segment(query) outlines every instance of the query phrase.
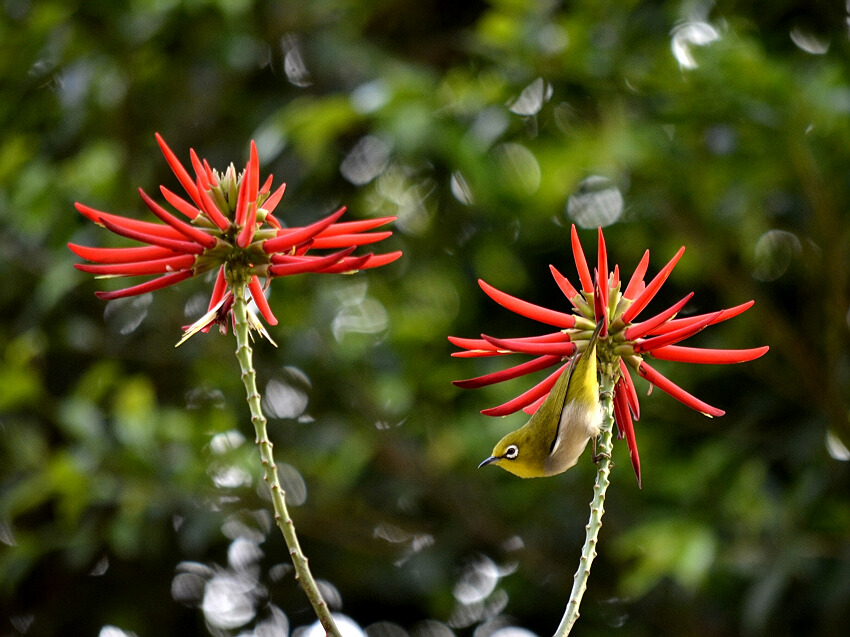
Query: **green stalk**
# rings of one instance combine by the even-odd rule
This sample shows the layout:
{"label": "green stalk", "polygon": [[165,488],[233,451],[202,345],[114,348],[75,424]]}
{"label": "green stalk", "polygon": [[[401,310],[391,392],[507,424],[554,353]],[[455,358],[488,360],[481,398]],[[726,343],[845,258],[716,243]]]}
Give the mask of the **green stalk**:
{"label": "green stalk", "polygon": [[245,298],[246,286],[244,282],[234,282],[232,288],[235,299],[233,308],[234,328],[237,343],[236,356],[240,364],[242,379],[247,395],[248,404],[264,471],[264,478],[270,489],[275,516],[275,522],[281,531],[289,551],[295,569],[296,579],[302,586],[315,613],[327,634],[334,637],[342,637],[317,586],[309,567],[308,561],[301,548],[292,519],[289,515],[285,500],[285,493],[280,484],[276,465],[273,455],[273,445],[268,436],[267,429],[267,421],[262,411],[260,394],[256,385],[256,375],[252,362],[252,353],[247,312],[247,303]]}
{"label": "green stalk", "polygon": [[590,505],[591,514],[586,529],[586,539],[582,549],[579,567],[574,576],[574,583],[568,603],[561,621],[555,633],[555,637],[564,637],[568,635],[579,616],[579,607],[586,589],[592,563],[597,553],[596,549],[604,508],[605,494],[610,483],[609,478],[610,470],[613,465],[611,458],[613,447],[613,394],[616,375],[603,371],[600,392],[600,399],[603,411],[602,429],[598,440],[597,451],[598,456],[597,476],[594,488],[594,495]]}

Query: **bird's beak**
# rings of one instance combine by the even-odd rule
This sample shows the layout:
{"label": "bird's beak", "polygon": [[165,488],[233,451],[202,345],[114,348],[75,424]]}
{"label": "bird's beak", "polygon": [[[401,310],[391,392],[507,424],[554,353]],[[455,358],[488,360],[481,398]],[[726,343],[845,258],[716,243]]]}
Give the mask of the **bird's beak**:
{"label": "bird's beak", "polygon": [[483,467],[499,460],[500,460],[500,458],[495,456],[491,456],[486,459],[479,464],[478,467],[479,468]]}

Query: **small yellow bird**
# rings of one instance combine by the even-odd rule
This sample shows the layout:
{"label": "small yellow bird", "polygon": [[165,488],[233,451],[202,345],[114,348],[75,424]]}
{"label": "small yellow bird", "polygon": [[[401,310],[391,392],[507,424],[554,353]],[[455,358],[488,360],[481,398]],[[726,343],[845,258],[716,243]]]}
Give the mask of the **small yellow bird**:
{"label": "small yellow bird", "polygon": [[599,399],[596,347],[602,324],[600,320],[584,352],[575,356],[569,368],[563,372],[542,404],[525,425],[503,437],[495,446],[490,457],[484,460],[478,467],[494,464],[522,478],[552,476],[563,472],[575,465],[590,439],[596,437],[600,432],[602,416]]}

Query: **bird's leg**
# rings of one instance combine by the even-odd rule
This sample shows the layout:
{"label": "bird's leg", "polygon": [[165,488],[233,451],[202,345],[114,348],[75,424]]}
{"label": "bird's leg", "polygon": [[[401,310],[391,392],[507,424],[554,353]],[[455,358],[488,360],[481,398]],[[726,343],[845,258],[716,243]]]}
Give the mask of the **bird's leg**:
{"label": "bird's leg", "polygon": [[614,465],[613,461],[611,461],[611,454],[607,453],[596,454],[597,438],[595,437],[592,438],[593,446],[593,452],[591,458],[594,463],[597,464],[604,458],[607,458],[610,462],[610,466],[613,467]]}

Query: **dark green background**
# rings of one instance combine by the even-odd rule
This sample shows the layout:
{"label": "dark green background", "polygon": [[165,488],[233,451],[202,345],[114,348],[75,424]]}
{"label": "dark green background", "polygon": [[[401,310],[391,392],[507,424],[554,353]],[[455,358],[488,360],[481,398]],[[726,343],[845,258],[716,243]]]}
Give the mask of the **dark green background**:
{"label": "dark green background", "polygon": [[[624,443],[618,443],[599,549],[576,635],[839,635],[850,622],[850,483],[848,414],[848,269],[850,265],[850,86],[847,14],[842,2],[418,1],[317,0],[313,2],[4,0],[0,19],[0,635],[96,635],[107,625],[140,636],[270,634],[270,622],[285,615],[293,630],[314,620],[292,577],[282,539],[268,524],[269,503],[256,487],[259,468],[231,336],[201,335],[175,351],[181,326],[197,318],[212,284],[198,279],[149,296],[106,305],[92,292],[116,286],[76,272],[66,241],[105,246],[118,243],[74,212],[74,201],[148,220],[135,188],[179,187],[155,145],[158,130],[184,161],[191,146],[218,168],[246,161],[248,139],[257,139],[264,169],[289,185],[278,215],[289,224],[304,224],[345,203],[350,219],[389,214],[401,217],[381,250],[404,250],[398,263],[351,277],[311,275],[274,281],[270,302],[281,323],[269,331],[280,347],[257,343],[255,361],[262,390],[309,400],[303,415],[290,405],[269,423],[290,492],[307,498],[291,510],[314,571],[369,637],[454,634],[486,637],[507,625],[551,635],[565,607],[586,523],[593,477],[589,458],[564,476],[532,482],[476,466],[499,437],[522,422],[521,414],[501,421],[478,413],[529,388],[532,378],[469,392],[450,385],[508,362],[451,358],[447,335],[531,336],[546,329],[494,305],[475,284],[479,277],[512,294],[567,312],[570,308],[548,273],[550,262],[577,283],[569,245],[568,201],[602,183],[622,193],[624,214],[605,229],[611,262],[627,277],[646,248],[651,249],[650,277],[684,244],[687,252],[649,311],[660,310],[694,290],[687,312],[703,312],[755,299],[755,308],[692,339],[695,345],[738,348],[770,344],[770,353],[754,363],[724,367],[657,364],[679,384],[728,413],[710,421],[638,380],[643,412],[636,429],[643,463],[643,490],[637,489]],[[197,607],[204,589],[238,574],[245,583],[245,624],[224,629]],[[596,255],[593,217],[580,233],[590,259]]]}

